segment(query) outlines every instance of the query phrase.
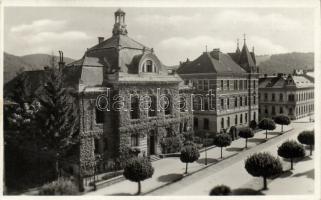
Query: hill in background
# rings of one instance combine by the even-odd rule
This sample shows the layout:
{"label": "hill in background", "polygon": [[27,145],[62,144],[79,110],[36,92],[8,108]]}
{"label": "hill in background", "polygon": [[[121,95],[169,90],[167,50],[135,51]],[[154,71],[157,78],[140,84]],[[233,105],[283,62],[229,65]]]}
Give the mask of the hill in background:
{"label": "hill in background", "polygon": [[[45,54],[34,54],[22,56],[17,56],[4,52],[4,83],[6,83],[15,77],[17,73],[21,70],[27,71],[36,70],[42,70],[44,66],[45,66],[49,65],[50,61],[51,55]],[[72,59],[64,56],[64,60],[66,64],[75,61]],[[55,56],[58,61],[58,56]]]}
{"label": "hill in background", "polygon": [[314,68],[314,53],[304,53],[292,52],[294,53],[276,54],[269,56],[257,56],[257,65],[258,65],[260,69],[260,73],[264,74],[283,73],[287,74],[292,73],[294,69],[300,69],[313,70]]}

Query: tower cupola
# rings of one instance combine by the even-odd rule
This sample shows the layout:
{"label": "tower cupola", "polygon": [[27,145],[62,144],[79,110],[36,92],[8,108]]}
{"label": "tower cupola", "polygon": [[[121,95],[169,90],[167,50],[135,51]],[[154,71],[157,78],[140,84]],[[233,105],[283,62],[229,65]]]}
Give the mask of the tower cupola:
{"label": "tower cupola", "polygon": [[113,29],[113,36],[120,35],[127,35],[127,33],[128,33],[126,28],[125,17],[126,13],[123,10],[119,9],[114,13],[115,17],[115,23]]}

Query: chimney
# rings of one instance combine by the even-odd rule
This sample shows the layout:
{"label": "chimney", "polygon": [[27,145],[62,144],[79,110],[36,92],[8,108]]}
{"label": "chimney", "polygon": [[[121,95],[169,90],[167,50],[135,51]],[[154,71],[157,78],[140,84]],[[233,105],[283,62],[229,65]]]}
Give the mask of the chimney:
{"label": "chimney", "polygon": [[59,61],[58,66],[59,64],[59,70],[62,70],[64,68],[65,64],[65,62],[63,60],[63,51],[59,51]]}
{"label": "chimney", "polygon": [[214,48],[216,49],[212,49],[214,50],[210,53],[212,57],[218,60],[220,60],[220,49],[218,48]]}
{"label": "chimney", "polygon": [[104,41],[104,37],[98,37],[98,44],[102,43]]}

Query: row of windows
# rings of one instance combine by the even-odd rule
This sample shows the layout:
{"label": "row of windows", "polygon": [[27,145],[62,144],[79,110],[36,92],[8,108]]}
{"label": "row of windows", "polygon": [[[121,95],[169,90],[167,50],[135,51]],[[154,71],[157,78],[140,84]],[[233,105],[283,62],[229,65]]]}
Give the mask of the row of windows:
{"label": "row of windows", "polygon": [[[272,93],[271,92],[270,99],[268,93],[264,93],[263,100],[266,101],[285,101],[283,93],[279,93],[278,95],[278,99],[277,97],[276,99],[277,95],[278,94]],[[314,93],[312,92],[309,92],[305,93],[301,93],[296,95],[296,99],[299,101],[302,101],[312,99],[314,98]],[[288,97],[288,101],[295,101],[295,95],[293,94],[289,94]],[[259,93],[259,97],[261,101],[261,96]]]}
{"label": "row of windows", "polygon": [[[220,98],[219,100],[220,104],[219,104],[221,109],[229,109],[233,106],[235,108],[244,106],[248,106],[250,102],[249,103],[250,99],[246,96],[239,96],[241,97],[224,98]],[[211,110],[215,109],[216,101],[216,99],[214,98],[194,98],[193,107],[194,110]],[[253,105],[256,105],[257,104],[256,97],[254,96],[251,98]]]}
{"label": "row of windows", "polygon": [[[248,113],[244,113],[244,116],[243,114],[237,115],[235,115],[234,120],[234,125],[231,121],[231,118],[229,117],[224,118],[224,117],[221,118],[220,123],[222,129],[227,128],[228,128],[231,126],[236,125],[234,126],[240,125],[248,123]],[[209,119],[207,118],[203,118],[203,129],[206,130],[210,130],[209,123]],[[196,130],[200,128],[199,125],[199,119],[196,117],[194,117],[194,129]],[[254,112],[253,114],[253,118],[255,121],[256,117],[256,112]]]}
{"label": "row of windows", "polygon": [[[250,82],[250,80],[217,80],[217,81],[214,79],[202,79],[200,80],[191,80],[193,86],[199,90],[203,90],[206,91],[210,89],[217,89],[222,91],[225,90],[247,90]],[[257,80],[252,80],[252,87],[255,89],[257,86]],[[190,82],[190,80],[185,80],[185,85],[188,85]]]}

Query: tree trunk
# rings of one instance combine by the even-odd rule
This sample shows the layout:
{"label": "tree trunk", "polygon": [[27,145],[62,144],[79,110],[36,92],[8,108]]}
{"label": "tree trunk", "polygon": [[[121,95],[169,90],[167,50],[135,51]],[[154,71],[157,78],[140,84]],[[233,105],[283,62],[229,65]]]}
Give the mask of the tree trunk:
{"label": "tree trunk", "polygon": [[138,190],[137,195],[141,194],[141,183],[142,182],[138,181]]}
{"label": "tree trunk", "polygon": [[310,156],[312,156],[313,145],[310,145]]}
{"label": "tree trunk", "polygon": [[222,158],[222,148],[224,147],[221,147],[221,160]]}
{"label": "tree trunk", "polygon": [[264,175],[263,180],[263,190],[267,190],[268,189],[267,186],[267,179]]}
{"label": "tree trunk", "polygon": [[247,148],[247,144],[248,138],[246,138],[245,142],[246,140],[245,147],[246,148]]}
{"label": "tree trunk", "polygon": [[56,177],[59,178],[60,177],[59,170],[59,160],[57,156],[56,158],[55,165],[55,169]]}
{"label": "tree trunk", "polygon": [[291,158],[291,170],[293,170],[293,158]]}
{"label": "tree trunk", "polygon": [[267,138],[267,128],[266,130],[266,140]]}
{"label": "tree trunk", "polygon": [[188,162],[186,162],[186,167],[185,174],[189,173],[187,172],[188,170]]}

